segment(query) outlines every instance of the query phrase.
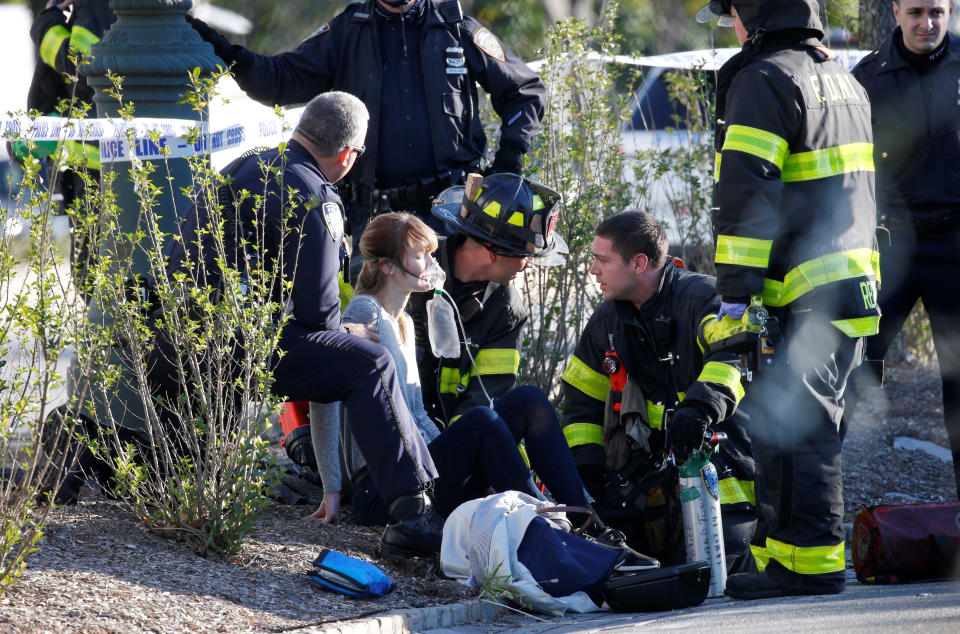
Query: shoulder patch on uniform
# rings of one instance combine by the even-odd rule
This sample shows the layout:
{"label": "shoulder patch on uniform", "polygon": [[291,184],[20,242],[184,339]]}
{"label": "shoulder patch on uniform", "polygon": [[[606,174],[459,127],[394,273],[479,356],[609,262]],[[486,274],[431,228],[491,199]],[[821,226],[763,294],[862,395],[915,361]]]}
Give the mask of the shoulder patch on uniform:
{"label": "shoulder patch on uniform", "polygon": [[330,27],[329,23],[325,23],[314,31],[314,32],[302,40],[301,44],[309,40],[322,34],[330,31]]}
{"label": "shoulder patch on uniform", "polygon": [[326,227],[334,243],[339,244],[344,234],[344,223],[343,214],[339,205],[334,202],[324,202],[321,207],[322,216]]}
{"label": "shoulder patch on uniform", "polygon": [[497,38],[487,28],[481,28],[474,34],[473,41],[478,48],[489,56],[501,62],[505,61],[505,57],[503,47]]}

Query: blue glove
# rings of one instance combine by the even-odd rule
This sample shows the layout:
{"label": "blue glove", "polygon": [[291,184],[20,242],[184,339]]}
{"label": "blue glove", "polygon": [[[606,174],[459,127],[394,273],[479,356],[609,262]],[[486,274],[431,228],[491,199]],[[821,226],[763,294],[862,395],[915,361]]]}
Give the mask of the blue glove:
{"label": "blue glove", "polygon": [[721,301],[720,309],[717,315],[717,319],[721,320],[724,316],[728,316],[737,321],[741,320],[747,307],[747,303],[730,303]]}

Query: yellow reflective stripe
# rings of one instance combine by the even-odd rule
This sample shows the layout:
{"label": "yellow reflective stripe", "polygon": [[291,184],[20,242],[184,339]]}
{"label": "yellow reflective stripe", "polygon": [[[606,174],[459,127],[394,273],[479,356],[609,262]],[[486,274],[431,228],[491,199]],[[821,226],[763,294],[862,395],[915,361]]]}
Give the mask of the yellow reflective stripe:
{"label": "yellow reflective stripe", "polygon": [[440,393],[458,394],[458,385],[462,384],[465,388],[469,380],[469,376],[462,377],[458,368],[452,367],[441,367],[440,386]]}
{"label": "yellow reflective stripe", "polygon": [[852,143],[813,151],[796,153],[788,156],[782,167],[781,180],[785,182],[794,182],[815,180],[852,172],[863,171],[874,172],[873,151],[873,145],[869,143]]}
{"label": "yellow reflective stripe", "polygon": [[480,350],[475,356],[476,370],[471,370],[471,376],[478,374],[482,375],[503,374],[518,374],[520,359],[520,354],[518,350],[512,348],[506,349],[490,348]]}
{"label": "yellow reflective stripe", "polygon": [[589,423],[573,423],[563,427],[563,432],[568,444],[571,448],[582,445],[591,444],[603,445],[603,429],[601,425]]}
{"label": "yellow reflective stripe", "polygon": [[725,235],[718,235],[716,249],[715,260],[716,264],[727,264],[760,268],[767,268],[773,241],[768,240]]}
{"label": "yellow reflective stripe", "polygon": [[750,154],[774,164],[781,169],[789,152],[789,145],[787,141],[778,135],[756,128],[739,125],[732,125],[727,129],[722,151],[734,150]]}
{"label": "yellow reflective stripe", "polygon": [[770,554],[765,547],[751,544],[750,549],[753,555],[759,572],[764,572],[770,558]]}
{"label": "yellow reflective stripe", "polygon": [[830,546],[803,547],[787,544],[768,537],[766,541],[766,547],[771,557],[789,570],[799,574],[805,574],[809,575],[841,572],[845,570],[844,547],[844,542]]}
{"label": "yellow reflective stripe", "polygon": [[508,224],[522,227],[524,218],[522,212],[514,212],[508,220]]}
{"label": "yellow reflective stripe", "polygon": [[[475,358],[475,362],[480,375],[509,374],[517,374],[519,369],[520,355],[516,349],[483,349],[478,352]],[[468,375],[462,376],[459,369],[454,367],[441,367],[440,388],[441,393],[455,394],[459,393],[458,386],[462,385],[464,389],[469,384],[470,376],[476,376],[477,370],[472,370]]]}
{"label": "yellow reflective stripe", "polygon": [[664,405],[661,403],[655,403],[648,400],[646,402],[649,425],[652,429],[662,430],[663,426],[663,417],[665,409]]}
{"label": "yellow reflective stripe", "polygon": [[697,380],[703,382],[715,383],[729,388],[734,392],[735,402],[738,404],[743,397],[745,392],[741,382],[741,373],[739,369],[727,363],[712,361],[705,364]]}
{"label": "yellow reflective stripe", "polygon": [[[650,424],[650,429],[663,429],[663,414],[666,409],[662,403],[655,403],[652,401],[647,401],[647,420]],[[687,393],[685,392],[677,392],[677,403],[682,402]]]}
{"label": "yellow reflective stripe", "polygon": [[538,194],[534,194],[532,198],[532,204],[533,202],[532,210],[535,211],[540,209],[545,206],[541,198]]}
{"label": "yellow reflective stripe", "polygon": [[491,201],[487,206],[482,209],[488,215],[497,218],[499,215],[501,208],[500,204],[496,201]]}
{"label": "yellow reflective stripe", "polygon": [[82,26],[74,25],[72,28],[70,38],[70,47],[78,50],[84,55],[89,55],[92,45],[101,39],[89,30]]}
{"label": "yellow reflective stripe", "polygon": [[531,468],[531,464],[523,443],[522,442],[517,444],[517,448],[524,462],[525,466],[529,469]]}
{"label": "yellow reflective stripe", "polygon": [[831,321],[831,323],[846,335],[851,338],[856,338],[870,336],[877,334],[879,329],[880,316],[873,316],[869,317],[838,320]]}
{"label": "yellow reflective stripe", "polygon": [[714,180],[718,181],[720,177],[720,168],[722,156],[721,152],[715,152]]}
{"label": "yellow reflective stripe", "polygon": [[40,49],[40,56],[42,61],[50,67],[55,69],[55,62],[57,54],[61,47],[64,41],[70,38],[70,32],[63,25],[57,25],[48,30],[45,34],[41,42]]}
{"label": "yellow reflective stripe", "polygon": [[462,414],[458,414],[456,415],[450,419],[450,424],[452,424],[462,417]]}
{"label": "yellow reflective stripe", "polygon": [[719,479],[720,505],[731,505],[745,502],[755,506],[756,502],[754,485],[754,481],[741,480],[731,477]]}
{"label": "yellow reflective stripe", "polygon": [[562,377],[565,382],[592,398],[604,402],[610,387],[610,382],[607,376],[595,371],[574,354],[570,359]]}
{"label": "yellow reflective stripe", "polygon": [[787,273],[783,282],[765,279],[763,295],[764,304],[771,307],[782,307],[792,302],[817,287],[831,283],[859,277],[875,277],[879,267],[879,254],[871,248],[861,248],[831,254],[804,262]]}

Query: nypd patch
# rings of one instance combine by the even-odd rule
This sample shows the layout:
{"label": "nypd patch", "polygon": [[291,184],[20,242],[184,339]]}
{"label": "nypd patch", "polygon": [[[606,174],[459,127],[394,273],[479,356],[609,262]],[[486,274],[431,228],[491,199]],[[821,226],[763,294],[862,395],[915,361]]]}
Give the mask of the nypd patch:
{"label": "nypd patch", "polygon": [[301,44],[313,38],[322,34],[330,31],[330,27],[329,23],[325,23],[308,36],[301,41]]}
{"label": "nypd patch", "polygon": [[475,45],[482,51],[489,56],[501,62],[505,61],[504,51],[502,46],[498,39],[486,28],[481,28],[475,34],[473,40]]}
{"label": "nypd patch", "polygon": [[343,213],[339,205],[333,202],[324,202],[321,207],[322,216],[326,227],[334,243],[339,244],[344,235],[344,222]]}

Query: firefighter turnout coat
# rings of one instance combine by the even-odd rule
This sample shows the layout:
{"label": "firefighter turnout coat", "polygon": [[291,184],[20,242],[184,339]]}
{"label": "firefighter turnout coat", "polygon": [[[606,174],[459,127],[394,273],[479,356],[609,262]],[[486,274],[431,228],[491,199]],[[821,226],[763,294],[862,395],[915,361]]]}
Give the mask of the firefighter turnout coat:
{"label": "firefighter turnout coat", "polygon": [[630,377],[645,393],[648,421],[652,431],[650,447],[664,447],[664,414],[682,404],[696,403],[698,409],[710,415],[714,429],[728,432],[731,441],[721,446],[720,453],[727,465],[719,469],[721,502],[726,505],[746,503],[755,505],[753,486],[754,469],[747,438],[743,429],[722,423],[732,415],[744,394],[739,366],[733,355],[722,353],[704,355],[697,342],[697,333],[701,320],[717,312],[719,305],[713,278],[685,270],[668,257],[658,291],[638,310],[628,301],[605,301],[593,313],[581,335],[563,376],[564,404],[562,420],[563,431],[588,490],[599,501],[606,497],[604,488],[609,482],[605,469],[605,452],[603,444],[605,402],[612,382],[602,366],[606,352],[615,350]]}
{"label": "firefighter turnout coat", "polygon": [[767,33],[764,49],[755,53],[749,44],[721,69],[718,81],[718,112],[716,172],[718,209],[715,213],[717,289],[725,301],[742,301],[759,294],[768,308],[811,309],[828,315],[833,324],[850,338],[876,334],[880,315],[875,299],[880,260],[875,247],[875,210],[872,138],[869,101],[863,89],[813,38],[799,45],[775,45],[780,32]]}

